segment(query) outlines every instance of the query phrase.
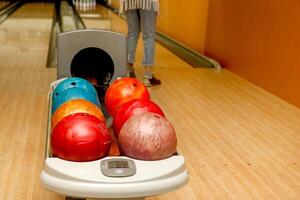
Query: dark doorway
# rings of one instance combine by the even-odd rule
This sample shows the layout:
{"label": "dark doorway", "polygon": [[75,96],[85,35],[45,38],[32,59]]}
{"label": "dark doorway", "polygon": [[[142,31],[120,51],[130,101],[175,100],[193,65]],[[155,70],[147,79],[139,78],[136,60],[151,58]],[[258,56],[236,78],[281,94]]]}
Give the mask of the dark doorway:
{"label": "dark doorway", "polygon": [[109,83],[113,76],[114,72],[114,64],[112,59],[108,53],[101,49],[93,47],[89,47],[81,50],[75,55],[71,63],[71,75],[74,77],[78,77],[86,79],[90,81],[95,87],[98,93],[100,101],[102,101]]}

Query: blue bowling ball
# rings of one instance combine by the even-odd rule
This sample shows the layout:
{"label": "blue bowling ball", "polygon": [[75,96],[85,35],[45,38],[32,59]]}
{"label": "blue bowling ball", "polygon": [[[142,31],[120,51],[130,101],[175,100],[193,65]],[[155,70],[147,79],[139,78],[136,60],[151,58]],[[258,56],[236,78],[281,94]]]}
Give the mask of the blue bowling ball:
{"label": "blue bowling ball", "polygon": [[77,77],[70,77],[72,78],[68,78],[59,83],[55,89],[54,90],[53,94],[58,93],[60,93],[65,90],[70,88],[74,88],[75,87],[84,89],[88,92],[94,93],[97,94],[97,92],[93,85],[88,81],[85,79]]}
{"label": "blue bowling ball", "polygon": [[54,92],[52,98],[52,115],[56,110],[56,109],[64,103],[71,100],[76,99],[84,99],[93,103],[99,107],[100,107],[100,104],[97,93],[87,91],[86,89],[77,87],[71,87],[73,88],[69,88],[61,92]]}

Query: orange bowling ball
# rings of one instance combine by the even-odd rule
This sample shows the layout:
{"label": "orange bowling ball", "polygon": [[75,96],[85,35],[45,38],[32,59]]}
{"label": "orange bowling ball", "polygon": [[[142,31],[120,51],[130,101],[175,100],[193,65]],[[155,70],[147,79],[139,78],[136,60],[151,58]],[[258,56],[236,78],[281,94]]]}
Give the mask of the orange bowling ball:
{"label": "orange bowling ball", "polygon": [[91,115],[95,116],[100,120],[104,122],[105,122],[105,119],[101,109],[94,104],[86,100],[82,99],[74,99],[69,101],[68,101],[61,105],[54,113],[51,119],[51,128],[54,129],[55,127],[59,122],[62,119],[66,116],[77,113],[87,113]]}

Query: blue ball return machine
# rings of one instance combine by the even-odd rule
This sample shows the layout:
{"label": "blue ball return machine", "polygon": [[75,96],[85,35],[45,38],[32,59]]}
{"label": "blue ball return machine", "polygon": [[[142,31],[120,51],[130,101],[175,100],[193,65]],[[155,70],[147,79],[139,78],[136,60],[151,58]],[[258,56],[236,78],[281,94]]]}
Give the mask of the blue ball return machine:
{"label": "blue ball return machine", "polygon": [[[186,184],[188,180],[188,173],[185,167],[185,158],[179,153],[166,159],[155,161],[146,161],[133,159],[125,156],[108,156],[99,160],[87,162],[74,162],[68,161],[52,156],[50,147],[51,121],[51,102],[53,90],[62,79],[69,77],[78,77],[87,78],[92,75],[97,78],[97,84],[96,88],[100,99],[104,97],[105,90],[111,82],[125,75],[126,63],[126,38],[124,34],[114,32],[105,30],[91,30],[87,29],[61,33],[58,37],[57,80],[50,84],[48,122],[46,139],[45,164],[40,176],[42,185],[48,190],[65,195],[66,199],[85,199],[89,198],[104,199],[127,199],[134,198],[143,199],[143,197],[157,195],[178,189]],[[106,112],[103,105],[102,110],[107,120],[107,127],[111,126],[112,121]]]}

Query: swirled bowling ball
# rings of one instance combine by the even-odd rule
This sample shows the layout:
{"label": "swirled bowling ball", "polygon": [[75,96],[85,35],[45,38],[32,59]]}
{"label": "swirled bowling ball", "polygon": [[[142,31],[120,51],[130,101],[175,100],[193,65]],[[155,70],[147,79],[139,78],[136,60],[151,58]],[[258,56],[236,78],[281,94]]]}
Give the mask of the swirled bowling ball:
{"label": "swirled bowling ball", "polygon": [[99,107],[100,107],[100,103],[97,95],[94,93],[87,92],[85,89],[81,88],[73,87],[75,88],[70,88],[63,91],[59,93],[53,93],[52,108],[52,113],[53,113],[63,104],[68,101],[75,99],[84,99],[94,104]]}
{"label": "swirled bowling ball", "polygon": [[99,101],[97,92],[93,85],[88,81],[84,79],[75,77],[71,78],[69,78],[62,81],[56,86],[53,92],[52,97],[52,113],[54,113],[59,106],[60,106],[67,101],[71,100],[72,99],[84,99],[89,101],[100,107],[100,103]]}
{"label": "swirled bowling ball", "polygon": [[154,102],[150,100],[138,99],[134,99],[122,105],[118,111],[116,113],[114,118],[113,119],[113,128],[116,138],[118,138],[119,132],[124,123],[132,116],[138,114],[146,112],[152,112],[160,115],[164,117],[166,117],[165,116],[161,108]]}
{"label": "swirled bowling ball", "polygon": [[51,125],[52,129],[55,127],[60,120],[69,115],[77,113],[87,113],[91,115],[96,116],[99,120],[104,121],[105,121],[105,119],[101,110],[101,109],[94,104],[86,100],[82,99],[74,99],[64,103],[56,110],[52,116],[51,121]]}
{"label": "swirled bowling ball", "polygon": [[113,117],[114,117],[119,108],[124,104],[129,101],[135,99],[141,99],[150,100],[150,94],[147,89],[143,84],[143,83],[138,80],[134,78],[121,78],[116,80],[110,85],[105,94],[105,98],[104,100],[106,108],[109,114]]}
{"label": "swirled bowling ball", "polygon": [[57,92],[59,93],[67,89],[74,88],[74,87],[81,88],[87,91],[88,92],[96,93],[96,92],[92,84],[92,83],[85,79],[77,77],[73,77],[62,80],[56,87],[55,86],[54,93]]}
{"label": "swirled bowling ball", "polygon": [[72,161],[90,161],[99,159],[104,157],[108,155],[111,144],[111,136],[104,122],[100,120],[95,116],[84,113],[77,113],[65,117],[56,125],[52,132],[51,137],[51,152],[54,157],[58,157],[65,160]]}
{"label": "swirled bowling ball", "polygon": [[175,131],[173,127],[170,122],[160,115],[151,112],[141,113],[142,114],[135,115],[130,118],[125,122],[120,131],[118,139],[120,151],[125,155],[136,159],[145,160],[159,160],[167,158],[175,154],[176,150],[177,141]]}

